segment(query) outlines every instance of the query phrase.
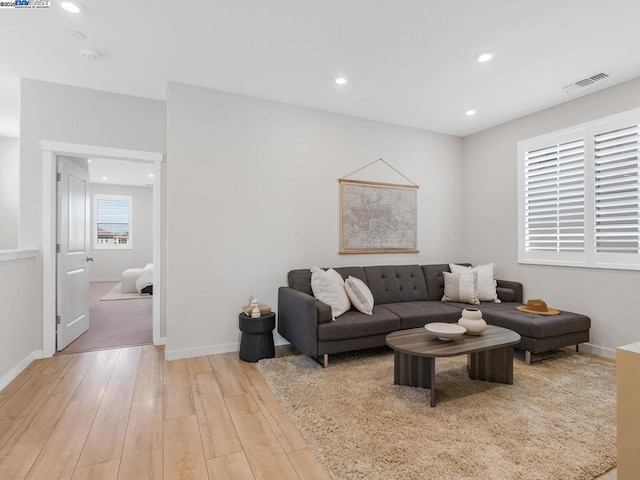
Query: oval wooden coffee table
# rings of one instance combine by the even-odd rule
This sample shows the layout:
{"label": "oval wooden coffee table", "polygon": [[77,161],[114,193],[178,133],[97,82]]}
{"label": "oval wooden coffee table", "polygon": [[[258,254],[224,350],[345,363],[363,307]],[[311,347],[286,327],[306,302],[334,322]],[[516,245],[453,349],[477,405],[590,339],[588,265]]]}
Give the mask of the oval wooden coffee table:
{"label": "oval wooden coffee table", "polygon": [[520,342],[520,335],[510,330],[500,327],[488,325],[486,330],[479,336],[463,335],[450,341],[444,341],[422,328],[396,331],[386,336],[386,344],[394,350],[394,384],[429,388],[431,407],[435,407],[436,399],[435,376],[435,358],[457,356],[466,354],[469,376],[472,379],[509,384],[513,384],[513,347]]}

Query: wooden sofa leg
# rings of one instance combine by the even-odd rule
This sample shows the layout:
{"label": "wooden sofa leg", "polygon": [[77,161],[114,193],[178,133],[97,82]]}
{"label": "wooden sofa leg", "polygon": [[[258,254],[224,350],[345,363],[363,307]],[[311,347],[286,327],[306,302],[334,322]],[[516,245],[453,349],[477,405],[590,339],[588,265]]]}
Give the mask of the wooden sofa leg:
{"label": "wooden sofa leg", "polygon": [[525,351],[525,363],[527,364],[531,364],[531,352],[529,351]]}
{"label": "wooden sofa leg", "polygon": [[579,344],[577,344],[576,343],[575,348],[576,353],[579,353]]}

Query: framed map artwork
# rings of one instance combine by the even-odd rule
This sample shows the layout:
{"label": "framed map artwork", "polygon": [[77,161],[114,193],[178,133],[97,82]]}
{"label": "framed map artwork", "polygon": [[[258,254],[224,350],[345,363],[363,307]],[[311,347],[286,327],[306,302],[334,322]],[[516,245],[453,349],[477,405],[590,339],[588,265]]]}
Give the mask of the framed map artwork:
{"label": "framed map artwork", "polygon": [[340,254],[389,253],[418,253],[417,246],[417,185],[404,185],[342,179],[340,180],[340,221],[341,227]]}

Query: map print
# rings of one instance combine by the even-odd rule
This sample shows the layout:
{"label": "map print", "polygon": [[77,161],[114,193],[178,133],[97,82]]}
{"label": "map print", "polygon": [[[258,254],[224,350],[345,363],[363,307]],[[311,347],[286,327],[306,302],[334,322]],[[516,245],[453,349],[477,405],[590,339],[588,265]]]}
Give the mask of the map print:
{"label": "map print", "polygon": [[417,252],[417,189],[412,187],[376,185],[342,182],[341,187],[342,198],[341,213],[341,253],[362,253],[391,251],[396,252]]}

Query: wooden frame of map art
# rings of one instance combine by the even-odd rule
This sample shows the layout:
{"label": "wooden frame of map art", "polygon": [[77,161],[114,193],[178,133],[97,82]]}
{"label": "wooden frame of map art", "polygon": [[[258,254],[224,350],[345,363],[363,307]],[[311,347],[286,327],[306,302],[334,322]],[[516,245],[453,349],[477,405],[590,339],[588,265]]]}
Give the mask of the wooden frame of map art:
{"label": "wooden frame of map art", "polygon": [[417,185],[407,185],[344,179],[340,178],[340,254],[401,253],[418,253],[417,244]]}

